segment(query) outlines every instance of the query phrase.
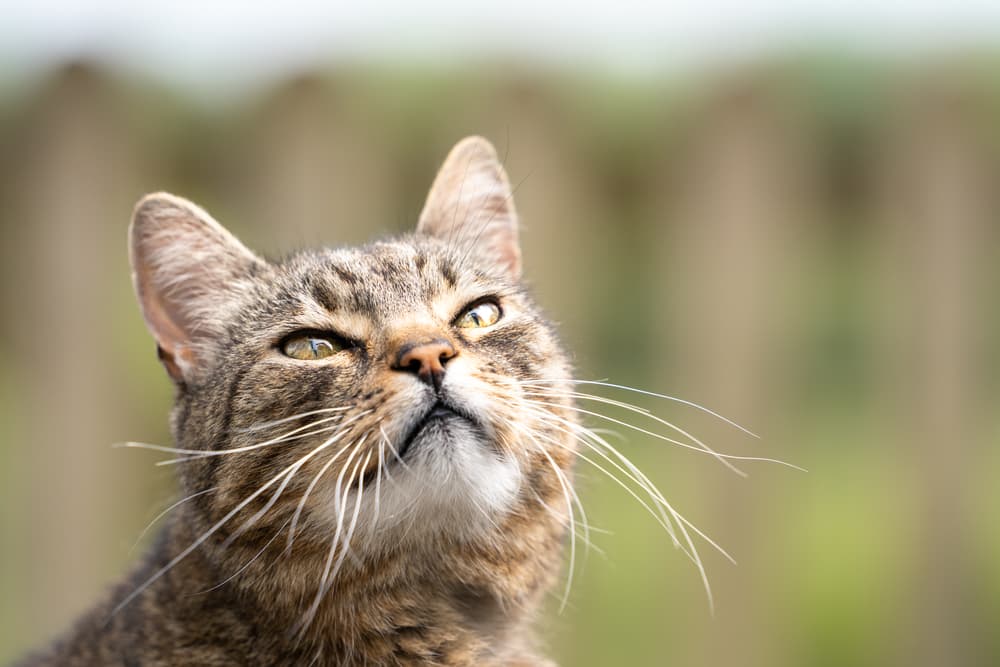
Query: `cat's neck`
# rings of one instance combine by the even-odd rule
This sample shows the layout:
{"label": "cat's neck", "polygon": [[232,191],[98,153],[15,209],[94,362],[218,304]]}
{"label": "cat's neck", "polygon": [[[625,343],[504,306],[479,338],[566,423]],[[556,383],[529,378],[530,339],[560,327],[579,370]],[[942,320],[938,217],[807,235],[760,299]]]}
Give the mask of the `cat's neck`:
{"label": "cat's neck", "polygon": [[[514,512],[504,533],[522,535],[518,540],[487,545],[455,544],[437,546],[434,554],[407,548],[386,551],[375,557],[348,559],[311,618],[307,612],[319,586],[328,545],[299,544],[288,554],[282,542],[256,556],[252,548],[243,550],[230,544],[226,557],[219,557],[219,543],[194,551],[169,573],[159,585],[174,588],[175,599],[195,600],[209,596],[227,597],[246,621],[270,636],[268,644],[278,647],[276,655],[322,656],[318,664],[351,664],[355,662],[434,661],[451,665],[494,664],[490,656],[507,655],[495,664],[507,664],[530,622],[558,566],[559,544],[539,541],[551,527],[526,525]],[[157,561],[173,558],[180,549],[197,538],[198,522],[180,515],[171,524]]]}

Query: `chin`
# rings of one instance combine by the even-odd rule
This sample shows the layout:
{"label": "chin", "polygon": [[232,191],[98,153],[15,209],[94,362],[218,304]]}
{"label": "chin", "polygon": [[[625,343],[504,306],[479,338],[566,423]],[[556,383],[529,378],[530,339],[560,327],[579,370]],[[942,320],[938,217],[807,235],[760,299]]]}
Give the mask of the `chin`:
{"label": "chin", "polygon": [[[445,415],[427,421],[408,441],[401,457],[388,461],[381,478],[368,480],[362,492],[358,531],[353,541],[362,551],[392,549],[401,546],[425,548],[434,544],[434,538],[450,542],[490,542],[495,538],[503,517],[516,506],[521,487],[522,471],[515,457],[503,453],[478,425],[461,416]],[[327,519],[335,525],[337,518],[335,494],[331,488],[324,504],[330,509]],[[345,504],[351,508],[358,498],[353,492]]]}

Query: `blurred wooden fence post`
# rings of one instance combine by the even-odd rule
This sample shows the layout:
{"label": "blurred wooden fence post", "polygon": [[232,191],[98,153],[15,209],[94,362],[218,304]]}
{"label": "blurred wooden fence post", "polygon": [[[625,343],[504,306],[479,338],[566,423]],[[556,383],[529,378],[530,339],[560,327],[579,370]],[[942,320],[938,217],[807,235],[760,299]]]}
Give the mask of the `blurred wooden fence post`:
{"label": "blurred wooden fence post", "polygon": [[[246,146],[233,151],[226,162],[237,186],[229,199],[235,212],[234,224],[251,228],[251,240],[259,240],[263,249],[290,251],[320,245],[338,246],[370,241],[375,234],[395,231],[402,211],[394,207],[399,198],[396,166],[378,119],[357,105],[361,96],[353,95],[348,83],[305,75],[276,90],[254,122]],[[418,211],[410,211],[414,225]]]}
{"label": "blurred wooden fence post", "polygon": [[886,390],[900,426],[900,470],[908,472],[913,541],[905,568],[907,600],[902,607],[912,616],[902,619],[899,632],[900,665],[970,665],[970,576],[968,485],[976,438],[976,374],[985,357],[981,335],[987,321],[980,305],[992,299],[985,292],[988,227],[992,223],[990,204],[995,181],[985,158],[986,137],[967,96],[939,85],[908,98],[885,157],[883,216],[886,228],[881,253],[891,282],[884,303],[893,305],[886,314],[886,367],[881,375],[891,380]]}
{"label": "blurred wooden fence post", "polygon": [[[18,389],[21,440],[13,444],[17,479],[24,505],[17,509],[25,529],[12,554],[4,554],[21,567],[18,586],[24,586],[14,640],[24,646],[51,635],[92,601],[123,557],[114,523],[118,502],[130,506],[131,495],[115,480],[112,447],[124,404],[115,397],[113,370],[121,352],[112,304],[116,281],[126,281],[125,234],[133,193],[128,190],[136,166],[130,160],[123,110],[110,82],[84,66],[70,66],[58,74],[16,144],[18,166],[16,191],[12,193],[17,220],[9,220],[16,243],[1,249],[8,278],[16,283],[8,294],[17,326],[11,327],[12,360]],[[109,247],[121,251],[118,257],[108,257]]]}
{"label": "blurred wooden fence post", "polygon": [[[673,220],[674,230],[661,223],[660,240],[653,245],[666,282],[654,287],[675,294],[680,306],[662,326],[669,327],[676,344],[675,374],[659,382],[767,433],[767,421],[780,398],[783,342],[773,337],[781,328],[782,261],[795,254],[789,247],[796,229],[795,206],[800,196],[796,186],[802,172],[794,162],[796,135],[767,86],[750,80],[712,101],[694,128],[692,151],[681,156],[679,203],[655,217]],[[692,653],[670,658],[671,664],[708,665],[773,666],[778,636],[768,624],[766,564],[761,562],[769,541],[760,532],[768,523],[761,516],[767,491],[732,475],[720,476],[702,462],[698,481],[699,505],[715,509],[696,513],[704,518],[699,525],[721,541],[740,563],[737,568],[710,556],[710,574],[716,598],[716,618],[693,626],[710,632],[689,643]],[[720,446],[723,450],[755,454],[736,447]],[[699,548],[704,555],[712,550],[701,542]]]}

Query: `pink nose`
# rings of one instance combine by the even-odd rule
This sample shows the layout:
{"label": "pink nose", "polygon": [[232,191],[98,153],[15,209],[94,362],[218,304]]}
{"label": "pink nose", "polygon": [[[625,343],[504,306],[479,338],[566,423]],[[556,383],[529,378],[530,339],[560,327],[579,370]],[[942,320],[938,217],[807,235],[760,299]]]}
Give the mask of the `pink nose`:
{"label": "pink nose", "polygon": [[392,367],[396,370],[414,373],[424,382],[434,387],[435,391],[440,391],[445,372],[445,366],[449,360],[456,356],[457,352],[452,344],[442,339],[438,339],[422,343],[402,345],[397,353],[395,361]]}

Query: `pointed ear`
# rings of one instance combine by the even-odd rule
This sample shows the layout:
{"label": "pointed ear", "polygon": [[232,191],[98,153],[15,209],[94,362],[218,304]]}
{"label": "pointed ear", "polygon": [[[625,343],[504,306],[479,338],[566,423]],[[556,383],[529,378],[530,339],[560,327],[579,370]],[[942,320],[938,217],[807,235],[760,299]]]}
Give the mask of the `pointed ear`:
{"label": "pointed ear", "polygon": [[179,383],[196,379],[209,361],[215,344],[254,268],[265,264],[202,209],[187,200],[165,193],[149,194],[139,201],[134,211],[129,231],[129,251],[133,283],[146,324],[157,343],[160,357],[172,379]]}
{"label": "pointed ear", "polygon": [[435,178],[419,220],[418,232],[440,238],[460,248],[473,251],[484,261],[490,263],[512,280],[519,280],[521,271],[521,255],[518,237],[518,223],[508,179],[492,145],[483,137],[473,136],[462,140],[451,151]]}

